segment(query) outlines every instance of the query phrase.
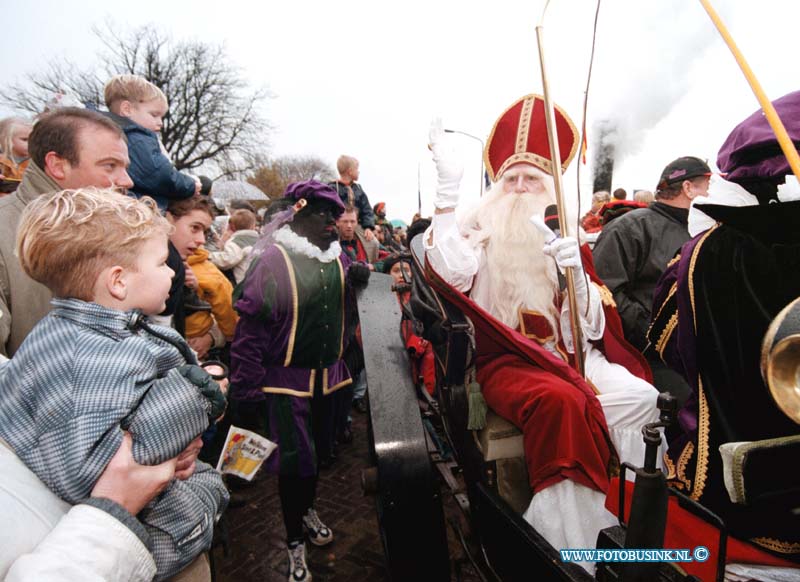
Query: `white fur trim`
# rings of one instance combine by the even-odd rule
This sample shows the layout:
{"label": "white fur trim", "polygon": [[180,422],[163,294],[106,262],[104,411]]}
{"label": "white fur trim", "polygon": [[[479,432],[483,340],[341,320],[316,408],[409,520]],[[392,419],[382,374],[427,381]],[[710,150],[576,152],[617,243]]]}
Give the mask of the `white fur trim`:
{"label": "white fur trim", "polygon": [[777,195],[780,202],[788,202],[800,200],[800,185],[797,178],[793,175],[787,175],[784,184],[778,186],[778,191]]}
{"label": "white fur trim", "polygon": [[339,241],[334,241],[326,251],[323,251],[304,237],[297,235],[287,224],[275,232],[273,236],[274,241],[281,244],[288,250],[295,253],[327,263],[334,261],[341,253],[341,247]]}
{"label": "white fur trim", "polygon": [[694,199],[690,208],[688,218],[688,230],[692,237],[714,226],[717,222],[702,211],[702,205],[708,203],[734,207],[751,206],[758,206],[758,199],[738,184],[727,181],[717,175],[712,175],[709,182],[708,196]]}

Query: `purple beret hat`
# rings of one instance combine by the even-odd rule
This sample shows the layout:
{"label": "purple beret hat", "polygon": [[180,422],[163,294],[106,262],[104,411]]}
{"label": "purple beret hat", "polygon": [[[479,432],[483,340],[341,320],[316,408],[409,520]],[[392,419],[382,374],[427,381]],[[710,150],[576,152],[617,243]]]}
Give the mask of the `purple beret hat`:
{"label": "purple beret hat", "polygon": [[[717,165],[721,171],[727,173],[727,180],[745,184],[755,181],[764,181],[782,184],[786,175],[792,172],[763,111],[759,109],[734,128],[720,149],[717,160]],[[775,100],[773,104],[791,139],[796,145],[800,145],[800,91],[795,91]]]}
{"label": "purple beret hat", "polygon": [[317,200],[327,201],[334,206],[334,214],[338,217],[344,210],[344,205],[336,191],[331,186],[315,180],[307,180],[289,184],[284,193],[284,197],[297,201],[297,200],[304,199],[308,201]]}

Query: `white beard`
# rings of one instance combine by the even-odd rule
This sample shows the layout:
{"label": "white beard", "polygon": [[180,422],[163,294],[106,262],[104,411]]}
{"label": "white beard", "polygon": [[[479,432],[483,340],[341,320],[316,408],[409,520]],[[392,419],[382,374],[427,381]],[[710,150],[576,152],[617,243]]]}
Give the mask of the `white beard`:
{"label": "white beard", "polygon": [[558,279],[554,261],[543,253],[545,241],[543,234],[530,223],[529,217],[536,213],[543,215],[547,206],[552,203],[550,196],[539,194],[504,194],[501,183],[497,183],[473,211],[463,219],[461,229],[475,245],[484,245],[487,260],[479,276],[488,279],[488,305],[480,305],[500,321],[512,328],[519,327],[519,309],[538,311],[549,321],[557,342],[559,314],[555,302],[558,291]]}

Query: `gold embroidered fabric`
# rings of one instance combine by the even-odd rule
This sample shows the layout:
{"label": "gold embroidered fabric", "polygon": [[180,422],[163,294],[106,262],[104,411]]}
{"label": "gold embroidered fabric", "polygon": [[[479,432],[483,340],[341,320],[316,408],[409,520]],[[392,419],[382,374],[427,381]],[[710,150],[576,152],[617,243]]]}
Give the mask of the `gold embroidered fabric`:
{"label": "gold embroidered fabric", "polygon": [[774,538],[760,537],[756,538],[750,538],[752,542],[758,545],[778,553],[793,554],[800,552],[800,543],[785,542]]}
{"label": "gold embroidered fabric", "polygon": [[695,487],[691,497],[696,500],[701,497],[705,487],[707,476],[709,448],[710,419],[708,405],[704,390],[702,384],[702,379],[698,377],[699,408],[698,417],[698,441],[697,458],[695,472]]}
{"label": "gold embroidered fabric", "polygon": [[690,442],[685,445],[685,446],[678,460],[677,471],[677,479],[681,482],[687,490],[691,490],[692,482],[693,481],[686,476],[686,468],[694,453],[694,444]]}
{"label": "gold embroidered fabric", "polygon": [[670,338],[678,322],[678,314],[676,311],[671,317],[661,334],[656,344],[656,350],[663,361],[663,353]]}
{"label": "gold embroidered fabric", "polygon": [[548,323],[548,328],[550,328],[550,335],[543,337],[534,333],[534,329],[527,329],[526,322],[526,316],[536,318],[542,318],[542,320],[546,321],[545,317],[541,312],[534,310],[519,309],[518,313],[519,315],[519,320],[520,332],[525,336],[536,341],[541,345],[554,340],[555,337]]}
{"label": "gold embroidered fabric", "polygon": [[616,308],[617,306],[612,294],[605,284],[601,285],[593,282],[599,292],[602,303],[606,306]]}
{"label": "gold embroidered fabric", "polygon": [[692,314],[694,327],[693,328],[696,334],[697,328],[695,301],[694,286],[694,282],[693,278],[696,261],[701,248],[711,233],[719,227],[719,223],[718,223],[707,231],[695,247],[692,253],[688,274],[688,280],[690,297],[690,301],[692,308]]}

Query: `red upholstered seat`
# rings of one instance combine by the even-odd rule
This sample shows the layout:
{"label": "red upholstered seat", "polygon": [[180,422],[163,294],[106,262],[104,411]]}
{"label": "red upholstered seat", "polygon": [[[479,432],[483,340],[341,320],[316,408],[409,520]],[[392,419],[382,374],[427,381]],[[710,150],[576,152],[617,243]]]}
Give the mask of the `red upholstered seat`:
{"label": "red upholstered seat", "polygon": [[[664,548],[693,550],[696,546],[704,546],[710,550],[710,558],[705,562],[680,563],[683,569],[707,582],[715,581],[716,577],[717,559],[719,555],[719,529],[681,507],[676,497],[670,496],[668,505],[667,526],[665,534]],[[744,563],[797,568],[798,564],[778,558],[747,542],[728,536],[726,563]],[[619,504],[619,479],[613,478],[606,501],[606,508],[614,514],[618,516]],[[629,516],[634,484],[626,481],[625,515]]]}

